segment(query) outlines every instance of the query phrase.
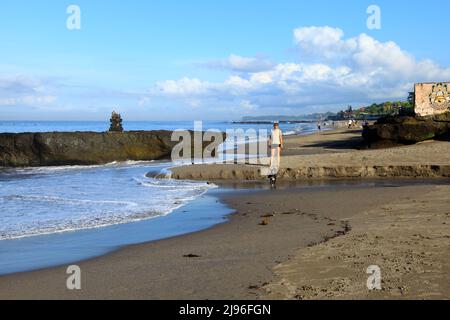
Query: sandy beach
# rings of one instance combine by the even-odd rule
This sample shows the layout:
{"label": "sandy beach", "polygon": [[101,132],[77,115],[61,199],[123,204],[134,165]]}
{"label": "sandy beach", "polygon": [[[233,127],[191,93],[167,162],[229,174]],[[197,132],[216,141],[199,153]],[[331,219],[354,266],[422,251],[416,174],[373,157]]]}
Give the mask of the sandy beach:
{"label": "sandy beach", "polygon": [[[183,318],[269,318],[283,314],[304,314],[304,306],[346,317],[354,310],[322,307],[308,301],[339,300],[411,300],[415,300],[450,300],[450,43],[439,35],[450,32],[449,10],[420,1],[302,1],[294,0],[242,1],[106,1],[1,1],[0,100],[0,300],[155,300],[148,312]],[[365,312],[384,313],[373,308]]]}
{"label": "sandy beach", "polygon": [[[263,297],[267,299],[437,299],[450,299],[450,256],[448,248],[450,247],[450,217],[448,196],[450,188],[446,185],[433,188],[412,190],[411,195],[392,201],[387,201],[350,218],[351,232],[314,247],[298,250],[293,258],[277,266],[274,270],[278,280],[264,287]],[[365,272],[370,265],[380,267],[382,280],[381,291],[368,291],[366,284],[368,276]]]}
{"label": "sandy beach", "polygon": [[[0,277],[0,299],[335,299],[450,299],[449,275],[450,247],[449,187],[447,178],[423,181],[407,180],[351,180],[337,184],[323,182],[316,185],[283,181],[277,190],[257,190],[267,183],[246,184],[247,190],[226,190],[230,183],[238,182],[240,176],[235,174],[235,180],[222,182],[225,191],[218,193],[218,200],[223,202],[236,211],[227,222],[206,230],[174,238],[126,247],[105,256],[78,263],[82,271],[82,291],[70,291],[66,289],[66,266]],[[450,164],[447,142],[432,142],[392,149],[361,151],[355,149],[359,132],[342,130],[303,137],[288,138],[285,167],[300,159],[304,164],[315,159],[317,167],[323,161],[332,163],[346,161],[357,163],[360,157],[388,165],[397,162],[430,166]],[[367,277],[366,268],[373,265],[380,266],[382,280],[382,291],[369,291],[366,286]],[[214,171],[203,170],[215,181]],[[318,145],[317,139],[329,141]],[[240,168],[232,167],[237,173]]]}
{"label": "sandy beach", "polygon": [[[441,194],[449,191],[450,187],[422,186],[396,188],[376,187],[355,188],[351,187],[307,190],[301,189],[251,192],[224,195],[223,200],[237,210],[229,222],[205,231],[170,239],[125,248],[109,255],[80,263],[83,277],[81,291],[67,291],[66,286],[66,267],[57,268],[8,276],[0,278],[0,298],[5,299],[232,299],[279,298],[283,299],[312,298],[356,298],[379,297],[378,293],[364,291],[366,266],[379,262],[386,275],[387,287],[383,297],[398,298],[398,287],[412,288],[421,279],[428,280],[428,286],[421,282],[423,291],[429,293],[424,298],[448,297],[448,274],[445,270],[450,240],[448,230],[443,223],[448,221],[447,208],[436,213],[433,207],[428,208],[430,214],[419,220],[413,219],[419,214],[400,204],[408,202],[412,194]],[[375,210],[377,214],[370,218],[383,223],[381,228],[375,228],[369,234],[360,221],[365,221],[367,215]],[[419,297],[418,291],[405,291],[404,298]],[[347,283],[345,290],[337,290],[329,284]],[[333,277],[322,273],[320,267],[327,271],[334,267]],[[441,199],[439,206],[448,205],[448,199]],[[387,211],[392,217],[388,223],[384,216]],[[312,289],[306,293],[301,290],[310,284]],[[409,208],[418,208],[415,202],[410,201]],[[395,259],[384,264],[382,257]],[[395,233],[398,242],[392,242],[390,238]],[[412,265],[403,264],[411,256]],[[381,210],[380,203],[391,210]],[[376,236],[384,238],[374,242]],[[311,259],[302,259],[307,254]],[[412,269],[405,271],[404,266]],[[389,225],[396,225],[394,230]]]}
{"label": "sandy beach", "polygon": [[[318,133],[305,136],[294,136],[285,138],[284,156],[279,173],[279,179],[292,181],[303,180],[362,178],[446,178],[450,177],[450,144],[445,141],[427,141],[413,145],[384,149],[370,150],[359,150],[362,144],[361,129],[340,129],[333,131]],[[264,166],[253,165],[213,164],[211,165],[198,165],[174,168],[173,177],[177,179],[206,180],[263,180],[268,178],[264,175]]]}

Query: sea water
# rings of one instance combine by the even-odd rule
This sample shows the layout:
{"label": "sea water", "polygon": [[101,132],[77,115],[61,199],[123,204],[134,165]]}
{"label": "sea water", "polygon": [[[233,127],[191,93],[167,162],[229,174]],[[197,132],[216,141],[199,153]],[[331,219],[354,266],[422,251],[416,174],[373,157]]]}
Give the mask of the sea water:
{"label": "sea water", "polygon": [[82,167],[63,167],[31,169],[5,170],[0,174],[0,240],[16,239],[25,237],[95,228],[143,220],[166,215],[214,187],[205,183],[170,180],[158,180],[145,177],[149,171],[165,169],[168,165],[160,164],[126,162],[102,166]]}
{"label": "sea water", "polygon": [[[95,166],[72,166],[12,169],[0,169],[0,274],[30,270],[77,261],[99,255],[124,245],[149,241],[200,230],[219,223],[230,211],[206,193],[217,187],[205,182],[179,181],[170,179],[162,180],[147,177],[148,172],[164,172],[173,165],[169,162],[126,162]],[[42,132],[105,131],[107,122],[9,122],[0,122],[0,132]],[[126,130],[160,130],[193,129],[194,122],[130,122],[125,124]],[[204,125],[204,130],[213,129],[224,131],[228,129],[271,129],[266,125],[241,125],[224,122],[209,122]],[[315,130],[310,124],[285,126],[285,131],[306,133]]]}
{"label": "sea water", "polygon": [[[100,132],[108,131],[109,126],[109,122],[101,121],[0,121],[0,133],[37,132],[73,132],[77,131]],[[176,121],[172,122],[160,121],[124,121],[124,129],[128,131],[151,130],[169,130],[169,131],[181,129],[194,130],[194,121]],[[271,126],[267,124],[242,124],[225,121],[206,121],[202,123],[205,130],[212,129],[219,130],[224,132],[228,129],[256,129],[254,130],[265,129],[270,130]],[[280,125],[285,135],[301,134],[310,133],[316,131],[316,125],[311,123],[288,123]]]}

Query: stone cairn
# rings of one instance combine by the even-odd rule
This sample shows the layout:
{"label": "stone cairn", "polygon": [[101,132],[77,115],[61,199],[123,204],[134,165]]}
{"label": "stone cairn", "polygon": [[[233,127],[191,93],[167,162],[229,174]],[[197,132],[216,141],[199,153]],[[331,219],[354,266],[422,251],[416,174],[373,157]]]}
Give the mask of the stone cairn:
{"label": "stone cairn", "polygon": [[112,114],[110,121],[110,127],[109,131],[112,132],[123,132],[122,120],[121,115],[117,113],[114,111]]}

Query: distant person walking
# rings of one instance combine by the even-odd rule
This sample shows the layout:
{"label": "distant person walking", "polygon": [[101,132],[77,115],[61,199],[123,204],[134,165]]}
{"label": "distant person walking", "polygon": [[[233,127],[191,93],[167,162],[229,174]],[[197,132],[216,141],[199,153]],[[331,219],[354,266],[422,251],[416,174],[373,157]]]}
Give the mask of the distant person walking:
{"label": "distant person walking", "polygon": [[317,127],[320,132],[322,129],[322,125],[320,121],[317,122]]}
{"label": "distant person walking", "polygon": [[269,141],[269,145],[271,149],[271,155],[270,168],[278,170],[280,168],[281,160],[281,151],[283,147],[283,132],[281,131],[278,123],[275,123],[271,132],[271,135]]}

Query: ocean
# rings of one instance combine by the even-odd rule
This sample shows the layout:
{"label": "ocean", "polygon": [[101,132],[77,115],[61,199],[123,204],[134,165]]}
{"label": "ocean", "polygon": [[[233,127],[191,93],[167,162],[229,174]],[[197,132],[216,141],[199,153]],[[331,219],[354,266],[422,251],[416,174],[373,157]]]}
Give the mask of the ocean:
{"label": "ocean", "polygon": [[[107,131],[109,127],[109,122],[105,121],[0,121],[0,133],[38,132],[73,132],[78,131],[101,132]],[[173,122],[163,121],[125,121],[123,125],[125,130],[129,131],[150,130],[175,130],[179,129],[194,130],[194,121],[177,121]],[[211,129],[225,131],[228,129],[257,129],[270,129],[271,125],[261,124],[239,124],[227,121],[204,121],[203,126],[205,130]],[[315,124],[304,123],[306,124],[283,124],[282,128],[285,134],[289,135],[312,132],[316,130]]]}
{"label": "ocean", "polygon": [[[30,270],[93,257],[127,244],[144,242],[204,229],[222,221],[217,215],[224,216],[230,212],[225,208],[218,208],[218,204],[209,196],[216,186],[201,182],[152,179],[145,175],[150,172],[163,172],[175,164],[166,161],[136,162],[113,163],[101,166],[74,166],[8,169],[0,169],[0,274]],[[102,132],[108,129],[108,122],[98,122],[0,121],[0,132],[66,132],[83,131]],[[194,129],[194,122],[124,122],[125,130],[159,130]],[[242,125],[217,121],[203,123],[203,130],[213,129],[224,131],[228,129],[270,129],[269,125],[246,124]],[[285,124],[282,129],[288,134],[301,134],[313,132],[316,127],[311,124]],[[76,250],[67,250],[68,239],[86,234],[90,235],[92,241],[82,241]],[[182,213],[187,208],[200,199],[210,207],[188,211],[188,215]],[[142,231],[128,236],[122,231],[132,226]],[[106,234],[105,238],[100,238],[95,234]],[[181,218],[183,222],[182,227],[178,226]],[[204,214],[199,216],[200,210]]]}

